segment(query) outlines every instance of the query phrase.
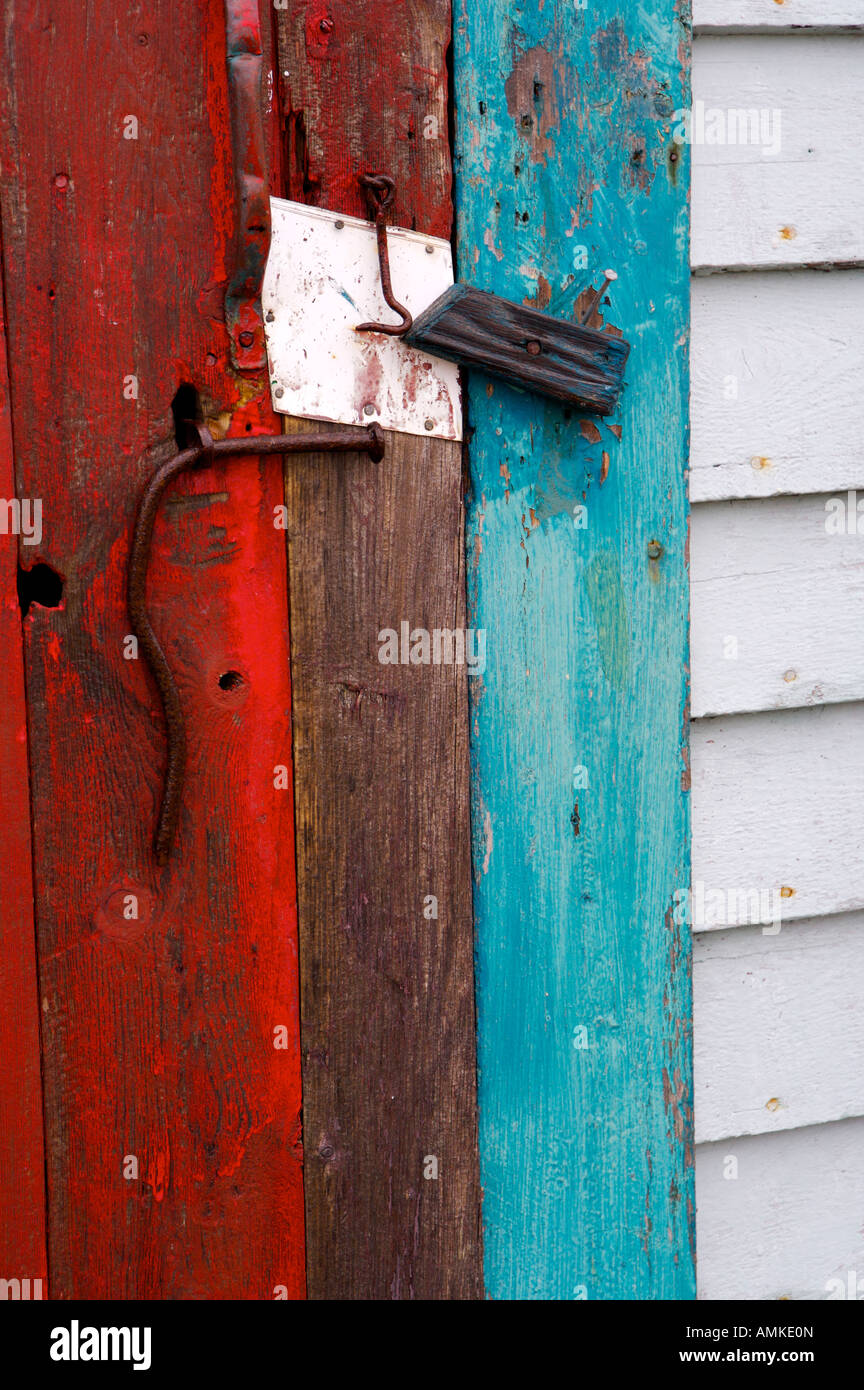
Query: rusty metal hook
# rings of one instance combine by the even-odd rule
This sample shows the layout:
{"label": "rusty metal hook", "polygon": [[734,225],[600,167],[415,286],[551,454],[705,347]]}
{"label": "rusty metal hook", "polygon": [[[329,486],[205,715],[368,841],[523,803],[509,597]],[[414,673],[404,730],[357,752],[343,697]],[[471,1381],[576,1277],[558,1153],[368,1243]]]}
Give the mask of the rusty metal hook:
{"label": "rusty metal hook", "polygon": [[413,324],[413,315],[393,296],[387,237],[386,214],[393,201],[395,193],[395,180],[385,173],[359,175],[359,182],[364,187],[372,216],[375,223],[382,293],[386,303],[393,311],[401,316],[402,324],[394,325],[372,322],[366,322],[356,326],[356,332],[376,332],[392,336],[402,336],[410,330]]}
{"label": "rusty metal hook", "polygon": [[161,866],[167,862],[175,836],[185,769],[187,744],[180,697],[171,668],[153,629],[146,604],[146,582],[154,525],[161,500],[169,484],[184,470],[227,456],[311,453],[316,452],[365,452],[377,463],[384,454],[384,432],[377,423],[367,427],[299,434],[232,438],[214,441],[208,430],[198,424],[191,427],[198,441],[161,465],[152,476],[143,493],[136,518],[128,570],[127,597],[132,628],[159,689],[167,730],[167,764],[154,848],[157,861]]}

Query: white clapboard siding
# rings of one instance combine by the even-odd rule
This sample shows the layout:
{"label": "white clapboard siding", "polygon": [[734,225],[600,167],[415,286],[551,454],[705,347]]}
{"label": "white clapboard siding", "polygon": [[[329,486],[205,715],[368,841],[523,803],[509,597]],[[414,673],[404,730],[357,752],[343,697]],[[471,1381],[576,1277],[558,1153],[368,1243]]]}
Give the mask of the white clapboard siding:
{"label": "white clapboard siding", "polygon": [[864,972],[864,912],[806,922],[782,923],[777,934],[764,934],[758,926],[698,934],[694,946],[694,1028],[695,1130],[697,1142],[796,1128],[864,1115],[864,1022],[861,1015]]}
{"label": "white clapboard siding", "polygon": [[[864,487],[859,494],[814,495],[767,500],[705,504],[693,508],[691,555],[691,631],[692,715],[701,716],[798,707],[864,699]],[[861,534],[833,534],[825,525],[858,525],[857,501],[861,500]]]}
{"label": "white clapboard siding", "polygon": [[719,110],[727,121],[730,111],[780,111],[780,152],[766,153],[772,142],[710,144],[693,142],[691,262],[696,270],[739,269],[864,262],[864,187],[860,175],[860,153],[864,143],[864,36],[852,35],[829,37],[727,37],[699,39],[694,49],[693,78],[694,109]]}
{"label": "white clapboard siding", "polygon": [[[763,892],[768,909],[777,900],[766,895],[780,892],[784,919],[806,918],[864,908],[864,703],[852,703],[695,721],[691,728],[694,927],[709,930],[754,919],[743,895]],[[726,894],[725,913],[717,895]]]}
{"label": "white clapboard siding", "polygon": [[860,487],[864,495],[864,353],[864,270],[798,271],[693,278],[692,284],[690,500],[695,501],[813,492]]}
{"label": "white clapboard siding", "polygon": [[[696,1147],[697,1267],[699,1298],[709,1300],[826,1300],[849,1288],[849,1276],[861,1281],[859,1297],[864,1293],[864,1118],[776,1134],[747,1137]],[[731,1168],[729,1158],[737,1160],[737,1178],[723,1177]],[[769,1311],[765,1323],[779,1321]]]}
{"label": "white clapboard siding", "polygon": [[708,33],[713,31],[738,32],[779,32],[785,30],[829,30],[836,27],[853,29],[864,28],[864,0],[693,0],[693,22],[696,33]]}

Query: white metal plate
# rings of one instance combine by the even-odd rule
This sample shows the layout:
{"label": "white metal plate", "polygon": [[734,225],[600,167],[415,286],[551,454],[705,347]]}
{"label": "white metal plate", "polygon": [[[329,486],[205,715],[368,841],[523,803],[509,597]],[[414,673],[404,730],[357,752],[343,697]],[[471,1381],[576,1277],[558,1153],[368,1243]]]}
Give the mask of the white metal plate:
{"label": "white metal plate", "polygon": [[[262,295],[274,410],[288,415],[351,424],[380,423],[385,429],[457,440],[463,437],[458,367],[405,346],[398,338],[354,331],[361,321],[397,322],[381,293],[374,224],[330,211],[272,198],[272,240]],[[387,233],[394,295],[416,316],[453,283],[451,247],[443,240],[393,226]]]}

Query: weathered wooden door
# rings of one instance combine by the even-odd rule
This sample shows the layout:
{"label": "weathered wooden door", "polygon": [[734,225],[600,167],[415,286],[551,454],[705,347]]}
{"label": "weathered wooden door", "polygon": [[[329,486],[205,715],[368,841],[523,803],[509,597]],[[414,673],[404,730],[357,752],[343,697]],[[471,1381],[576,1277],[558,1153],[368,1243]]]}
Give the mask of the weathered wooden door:
{"label": "weathered wooden door", "polygon": [[[18,1044],[0,1096],[14,1122],[2,1195],[18,1212],[1,1253],[10,1277],[47,1280],[51,1298],[692,1298],[689,939],[673,908],[687,881],[686,626],[687,152],[671,135],[688,95],[687,7],[559,0],[535,6],[264,0],[142,0],[121,16],[108,4],[9,3],[4,37],[9,96],[0,121],[9,392],[0,443],[3,488],[43,508],[39,544],[19,534],[18,559],[3,538],[3,613],[11,679],[0,768],[9,797],[1,981]],[[360,176],[378,170],[396,180],[392,223],[454,242],[459,279],[572,321],[609,265],[619,277],[592,320],[633,344],[622,402],[605,421],[467,372],[465,440],[387,430],[383,460],[315,453],[204,462],[173,486],[158,514],[146,589],[154,627],[175,671],[189,745],[177,836],[164,866],[151,850],[166,758],[164,713],[129,624],[126,576],[135,511],[151,473],[187,442],[188,417],[217,438],[314,431],[315,423],[273,414],[269,373],[238,350],[236,304],[262,267],[244,256],[265,237],[243,200],[268,192],[348,216],[367,216]],[[484,664],[381,662],[380,632],[482,632]],[[256,91],[266,139],[258,163],[237,87],[262,51],[265,77]]]}

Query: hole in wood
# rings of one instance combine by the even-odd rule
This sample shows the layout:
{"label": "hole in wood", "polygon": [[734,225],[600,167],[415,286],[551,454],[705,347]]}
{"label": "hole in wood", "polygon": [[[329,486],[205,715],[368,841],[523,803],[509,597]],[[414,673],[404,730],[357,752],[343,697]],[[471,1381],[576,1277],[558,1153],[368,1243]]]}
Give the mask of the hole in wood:
{"label": "hole in wood", "polygon": [[182,450],[192,446],[198,441],[190,428],[190,422],[200,421],[202,417],[201,405],[197,389],[190,383],[181,383],[171,403],[175,438],[178,449]]}
{"label": "hole in wood", "polygon": [[56,608],[60,606],[63,595],[63,579],[51,566],[41,562],[25,570],[19,563],[17,577],[17,588],[22,617],[26,616],[32,604],[45,608]]}
{"label": "hole in wood", "polygon": [[235,691],[240,689],[244,684],[244,679],[241,673],[235,670],[229,670],[218,677],[218,683],[220,688],[225,691]]}

